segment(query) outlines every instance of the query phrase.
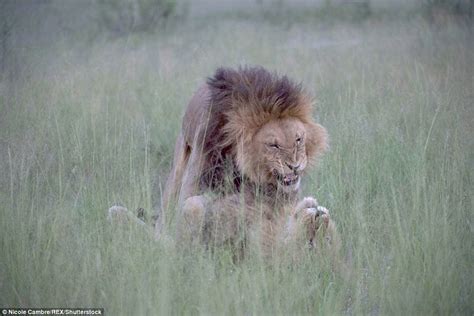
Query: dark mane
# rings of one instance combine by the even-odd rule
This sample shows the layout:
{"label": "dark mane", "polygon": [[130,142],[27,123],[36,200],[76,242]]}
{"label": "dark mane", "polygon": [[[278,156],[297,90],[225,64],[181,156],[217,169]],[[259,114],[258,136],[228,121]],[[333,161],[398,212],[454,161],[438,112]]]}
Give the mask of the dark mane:
{"label": "dark mane", "polygon": [[[286,77],[269,72],[262,67],[241,67],[236,70],[229,68],[219,68],[212,77],[208,78],[207,83],[210,93],[210,110],[208,124],[204,144],[205,165],[200,180],[201,189],[211,188],[216,191],[220,191],[224,188],[239,191],[242,177],[236,165],[233,145],[240,141],[239,136],[242,132],[228,129],[234,119],[238,119],[242,129],[249,133],[253,133],[270,120],[291,116],[298,117],[304,121],[311,117],[311,111],[309,103],[300,85],[293,82]],[[245,114],[239,116],[236,112]]]}

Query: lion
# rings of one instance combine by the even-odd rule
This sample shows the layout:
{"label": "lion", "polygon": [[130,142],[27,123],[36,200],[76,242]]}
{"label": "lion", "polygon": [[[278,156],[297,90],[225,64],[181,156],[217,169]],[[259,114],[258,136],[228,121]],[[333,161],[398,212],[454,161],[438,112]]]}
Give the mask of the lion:
{"label": "lion", "polygon": [[[220,68],[198,89],[187,106],[175,147],[172,168],[167,180],[163,200],[164,210],[176,208],[177,230],[177,239],[186,243],[197,242],[212,246],[230,245],[238,251],[245,251],[248,245],[255,244],[266,257],[294,246],[319,248],[318,244],[324,246],[337,247],[339,243],[334,224],[327,209],[319,205],[314,197],[300,198],[301,179],[308,167],[328,149],[328,135],[325,128],[312,120],[312,101],[301,85],[261,67],[241,67],[237,69]],[[162,227],[157,222],[155,233],[158,238]]]}

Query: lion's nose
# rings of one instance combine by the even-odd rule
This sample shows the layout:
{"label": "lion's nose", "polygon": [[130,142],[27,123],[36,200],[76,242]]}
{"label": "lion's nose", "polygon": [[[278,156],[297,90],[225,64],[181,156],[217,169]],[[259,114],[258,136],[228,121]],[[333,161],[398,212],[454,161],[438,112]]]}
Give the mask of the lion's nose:
{"label": "lion's nose", "polygon": [[290,169],[291,170],[296,172],[300,167],[300,164],[295,164],[297,165],[293,164],[290,164],[286,163],[286,164]]}

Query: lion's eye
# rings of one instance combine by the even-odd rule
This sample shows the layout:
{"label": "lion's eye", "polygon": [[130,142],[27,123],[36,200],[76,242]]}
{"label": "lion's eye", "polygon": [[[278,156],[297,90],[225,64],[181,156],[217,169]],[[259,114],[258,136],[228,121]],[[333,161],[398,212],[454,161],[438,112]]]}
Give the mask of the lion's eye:
{"label": "lion's eye", "polygon": [[296,142],[298,145],[302,143],[302,138],[300,137],[299,136],[296,140]]}
{"label": "lion's eye", "polygon": [[277,144],[269,144],[270,149],[271,148],[278,149],[281,147]]}

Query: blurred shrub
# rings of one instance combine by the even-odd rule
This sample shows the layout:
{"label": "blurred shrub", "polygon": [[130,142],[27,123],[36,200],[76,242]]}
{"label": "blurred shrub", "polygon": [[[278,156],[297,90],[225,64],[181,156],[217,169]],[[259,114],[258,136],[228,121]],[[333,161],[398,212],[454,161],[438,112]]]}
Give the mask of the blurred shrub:
{"label": "blurred shrub", "polygon": [[284,23],[288,26],[295,22],[308,21],[315,21],[334,22],[343,21],[360,22],[366,20],[371,16],[372,12],[370,0],[331,1],[333,0],[315,1],[312,6],[310,1],[305,5],[299,7],[294,5],[291,0],[255,0],[259,7],[263,17],[278,24]]}
{"label": "blurred shrub", "polygon": [[423,3],[424,9],[431,15],[435,15],[444,12],[445,14],[449,14],[464,15],[472,17],[473,13],[473,0],[424,0]]}
{"label": "blurred shrub", "polygon": [[175,12],[176,6],[176,0],[123,0],[119,1],[115,0],[99,0],[98,4],[99,20],[100,25],[107,30],[117,35],[124,35],[133,32],[151,31],[158,26],[166,23]]}
{"label": "blurred shrub", "polygon": [[344,1],[339,3],[333,4],[330,0],[326,0],[323,7],[321,11],[323,16],[330,16],[341,19],[345,20],[349,20],[355,22],[363,21],[370,17],[372,12],[369,0],[360,0]]}

